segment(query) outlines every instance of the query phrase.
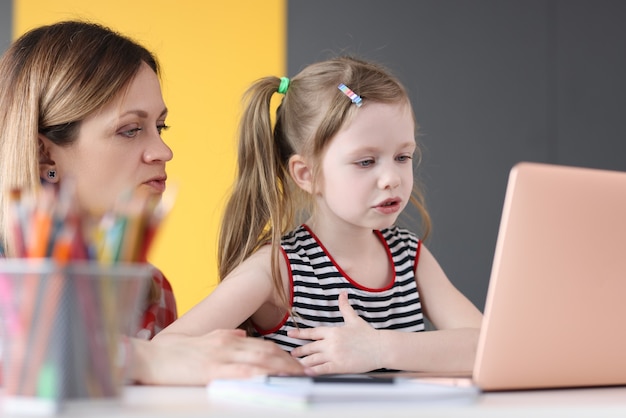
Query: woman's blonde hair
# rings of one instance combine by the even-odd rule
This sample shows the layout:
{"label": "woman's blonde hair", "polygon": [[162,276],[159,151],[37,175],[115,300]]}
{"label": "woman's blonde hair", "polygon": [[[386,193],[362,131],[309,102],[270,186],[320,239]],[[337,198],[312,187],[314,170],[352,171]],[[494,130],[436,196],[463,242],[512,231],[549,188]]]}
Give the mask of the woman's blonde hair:
{"label": "woman's blonde hair", "polygon": [[78,21],[66,21],[33,29],[16,40],[0,59],[0,231],[1,243],[7,255],[12,255],[14,250],[9,247],[11,233],[7,220],[9,204],[9,192],[15,188],[27,192],[36,192],[40,186],[39,163],[40,156],[38,135],[44,135],[56,144],[63,146],[69,145],[76,139],[82,120],[108,103],[131,82],[143,62],[147,63],[158,75],[159,68],[156,58],[145,48],[131,40],[101,25]]}
{"label": "woman's blonde hair", "polygon": [[[226,206],[219,237],[218,258],[219,275],[222,280],[237,266],[263,245],[271,244],[271,268],[274,286],[286,310],[289,310],[289,300],[283,287],[279,269],[279,253],[281,237],[296,226],[304,214],[312,210],[310,198],[294,184],[289,174],[288,161],[292,155],[299,154],[316,163],[330,141],[355,112],[356,106],[337,87],[342,82],[367,101],[389,104],[403,103],[410,107],[408,94],[400,82],[384,66],[350,57],[339,57],[310,65],[290,80],[289,87],[276,112],[275,125],[272,127],[271,98],[281,85],[281,78],[267,77],[257,80],[247,91],[244,97],[245,106],[239,130],[238,159],[238,171],[231,195]],[[423,238],[430,231],[430,219],[419,188],[415,186],[412,201],[421,216]],[[318,168],[313,177],[318,179],[321,174]],[[250,330],[249,324],[244,325]]]}

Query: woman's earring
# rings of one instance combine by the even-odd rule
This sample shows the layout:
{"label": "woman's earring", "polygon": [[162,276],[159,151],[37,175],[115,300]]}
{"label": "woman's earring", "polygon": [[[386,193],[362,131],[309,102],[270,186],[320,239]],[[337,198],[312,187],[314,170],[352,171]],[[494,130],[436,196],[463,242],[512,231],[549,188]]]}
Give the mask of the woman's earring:
{"label": "woman's earring", "polygon": [[47,172],[47,178],[51,180],[52,180],[56,179],[57,175],[57,174],[56,170],[52,169],[49,169]]}

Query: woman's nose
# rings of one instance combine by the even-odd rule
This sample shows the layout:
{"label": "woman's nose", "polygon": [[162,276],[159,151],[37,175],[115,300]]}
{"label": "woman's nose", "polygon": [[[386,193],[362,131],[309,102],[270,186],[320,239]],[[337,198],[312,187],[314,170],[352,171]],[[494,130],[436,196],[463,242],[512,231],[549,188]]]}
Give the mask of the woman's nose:
{"label": "woman's nose", "polygon": [[144,160],[147,162],[163,161],[165,162],[170,161],[173,157],[173,152],[170,147],[166,144],[158,133],[159,132],[155,132],[150,140],[150,144],[148,148],[144,151]]}

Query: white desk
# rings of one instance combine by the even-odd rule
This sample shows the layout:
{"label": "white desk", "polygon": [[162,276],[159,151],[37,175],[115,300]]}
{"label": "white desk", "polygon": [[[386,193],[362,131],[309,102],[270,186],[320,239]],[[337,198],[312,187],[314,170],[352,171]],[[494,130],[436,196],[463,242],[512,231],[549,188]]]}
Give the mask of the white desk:
{"label": "white desk", "polygon": [[243,404],[209,402],[205,387],[188,387],[128,386],[122,398],[117,402],[102,403],[78,402],[68,403],[57,416],[64,417],[146,417],[154,418],[165,417],[272,417],[276,418],[313,417],[369,418],[394,417],[528,417],[536,418],[549,417],[626,417],[626,387],[508,392],[482,394],[470,403],[446,405],[442,404],[406,403],[372,403],[329,405],[316,406],[303,410],[289,409]]}

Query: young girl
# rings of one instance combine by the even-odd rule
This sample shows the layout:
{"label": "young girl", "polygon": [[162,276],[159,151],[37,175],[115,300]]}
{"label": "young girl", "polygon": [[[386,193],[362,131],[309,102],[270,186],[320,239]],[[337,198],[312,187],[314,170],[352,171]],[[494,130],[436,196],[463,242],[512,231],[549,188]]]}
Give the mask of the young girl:
{"label": "young girl", "polygon": [[[419,191],[413,187],[413,160],[420,155],[415,140],[416,127],[408,95],[399,81],[378,65],[344,57],[310,65],[292,79],[269,77],[257,81],[247,92],[248,104],[241,123],[238,176],[226,209],[220,237],[220,284],[211,295],[162,332],[158,339],[176,334],[198,335],[217,328],[247,326],[252,333],[274,341],[317,373],[354,373],[382,369],[425,371],[466,371],[472,368],[482,314],[450,282],[437,262],[416,235],[394,225],[400,213],[411,200],[421,215],[425,236],[431,225]],[[284,94],[272,128],[269,102],[275,91]],[[437,330],[424,332],[424,315],[429,318]],[[296,219],[309,216],[299,227]]]}

